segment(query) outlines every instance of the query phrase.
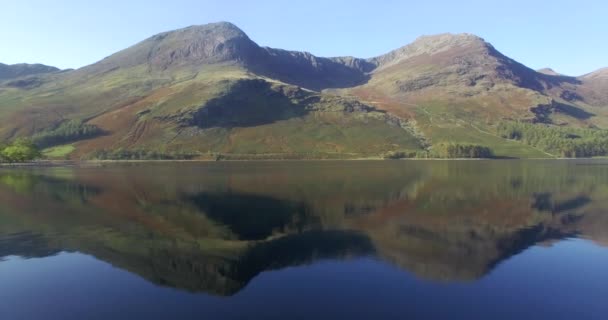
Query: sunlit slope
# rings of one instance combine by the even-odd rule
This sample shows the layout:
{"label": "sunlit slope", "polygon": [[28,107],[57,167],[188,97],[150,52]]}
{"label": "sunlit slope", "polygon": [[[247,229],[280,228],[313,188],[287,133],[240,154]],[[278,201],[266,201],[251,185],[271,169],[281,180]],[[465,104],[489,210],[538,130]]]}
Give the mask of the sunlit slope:
{"label": "sunlit slope", "polygon": [[419,129],[431,143],[447,141],[456,142],[476,143],[492,147],[498,156],[513,157],[548,157],[546,153],[517,142],[506,140],[495,135],[495,125],[505,121],[520,121],[551,125],[578,127],[605,126],[607,101],[601,97],[602,88],[606,87],[600,72],[577,78],[537,72],[505,56],[484,40],[476,36],[468,34],[444,34],[421,37],[411,44],[371,60],[377,66],[370,74],[370,79],[366,84],[348,89],[338,90],[344,94],[351,94],[372,105],[405,118],[414,119]]}
{"label": "sunlit slope", "polygon": [[504,55],[483,39],[469,34],[445,34],[422,37],[410,44],[381,56],[369,59],[349,57],[323,58],[304,52],[287,51],[259,46],[241,30],[229,23],[216,23],[160,33],[93,64],[74,71],[25,74],[13,79],[0,81],[0,137],[5,140],[26,136],[70,135],[64,132],[55,132],[65,121],[74,120],[99,127],[95,137],[73,134],[51,146],[75,150],[61,157],[93,158],[103,154],[109,157],[129,158],[136,154],[205,158],[222,154],[229,157],[352,158],[378,156],[389,151],[420,151],[442,142],[468,143],[490,147],[498,157],[538,158],[555,156],[543,150],[497,135],[497,126],[505,122],[520,121],[558,128],[608,128],[608,83],[605,69],[579,77],[570,77],[546,71],[537,72]]}
{"label": "sunlit slope", "polygon": [[100,152],[124,150],[205,156],[211,153],[252,154],[272,154],[299,157],[354,157],[377,156],[388,150],[420,150],[421,142],[413,136],[405,121],[349,98],[317,93],[267,77],[285,78],[281,67],[293,60],[305,78],[293,82],[320,81],[333,72],[347,73],[348,67],[329,59],[323,60],[327,68],[312,69],[304,67],[308,61],[294,53],[259,47],[233,25],[223,23],[183,29],[155,36],[90,66],[72,72],[37,77],[36,87],[6,86],[0,93],[0,133],[6,139],[43,133],[56,127],[67,119],[79,119],[96,126],[104,133],[96,137],[72,142],[75,150],[70,156],[74,158],[90,158]]}

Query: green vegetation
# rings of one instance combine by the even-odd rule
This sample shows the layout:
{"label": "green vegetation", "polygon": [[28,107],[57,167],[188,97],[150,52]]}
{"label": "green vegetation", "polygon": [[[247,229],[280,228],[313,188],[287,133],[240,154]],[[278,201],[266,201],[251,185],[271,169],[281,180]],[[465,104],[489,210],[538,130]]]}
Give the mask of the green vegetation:
{"label": "green vegetation", "polygon": [[498,133],[503,137],[509,139],[517,140],[529,145],[563,157],[584,157],[603,156],[608,155],[608,130],[584,128],[558,127],[554,126],[534,124],[519,122],[500,123],[497,129]]}
{"label": "green vegetation", "polygon": [[201,155],[201,159],[206,159],[219,161],[220,160],[317,160],[321,159],[328,160],[353,159],[359,159],[378,158],[372,155],[357,153],[329,153],[321,152],[299,153],[263,153],[251,154],[229,153],[212,153]]}
{"label": "green vegetation", "polygon": [[[495,157],[500,158],[547,158],[547,154],[533,147],[517,141],[506,139],[497,134],[495,129],[485,123],[485,120],[479,119],[477,113],[472,109],[480,107],[475,105],[471,106],[467,104],[452,104],[436,102],[427,104],[418,108],[416,118],[417,123],[426,138],[433,142],[451,142],[463,144],[472,144],[486,146],[492,149]],[[430,153],[427,157],[431,157]]]}
{"label": "green vegetation", "polygon": [[39,150],[35,144],[31,140],[25,139],[18,139],[7,145],[0,146],[0,161],[3,162],[14,163],[31,161],[41,157],[42,156]]}
{"label": "green vegetation", "polygon": [[490,158],[494,157],[493,151],[488,147],[483,146],[474,144],[470,144],[450,143],[444,142],[433,146],[431,153],[434,157],[441,158]]}
{"label": "green vegetation", "polygon": [[414,157],[415,155],[415,153],[411,154],[413,153],[402,151],[390,151],[383,154],[382,153],[382,158],[385,159],[391,160],[398,159],[411,158],[413,154]]}
{"label": "green vegetation", "polygon": [[98,160],[185,160],[194,158],[197,155],[193,154],[180,152],[161,152],[145,150],[141,149],[135,150],[117,149],[119,150],[100,150],[94,153],[92,157]]}
{"label": "green vegetation", "polygon": [[437,157],[427,150],[417,150],[415,151],[408,150],[404,151],[390,151],[382,154],[381,157],[386,160],[406,159],[419,158],[423,159],[426,158],[430,158]]}
{"label": "green vegetation", "polygon": [[42,148],[71,142],[94,137],[102,134],[102,130],[94,125],[84,123],[79,120],[71,120],[63,122],[53,129],[47,130],[34,135],[33,140],[35,144]]}
{"label": "green vegetation", "polygon": [[443,142],[433,146],[430,150],[406,151],[393,151],[382,154],[382,159],[403,159],[407,158],[430,159],[434,158],[447,159],[469,158],[473,159],[488,158],[494,158],[495,156],[491,148],[479,145],[447,142]]}
{"label": "green vegetation", "polygon": [[494,153],[489,147],[473,144],[452,143],[444,142],[433,146],[430,150],[408,151],[392,151],[384,153],[381,157],[384,159],[394,159],[417,158],[494,158]]}
{"label": "green vegetation", "polygon": [[75,150],[74,146],[70,144],[66,144],[68,145],[61,145],[53,147],[52,147],[42,150],[42,155],[47,158],[64,158],[66,157]]}

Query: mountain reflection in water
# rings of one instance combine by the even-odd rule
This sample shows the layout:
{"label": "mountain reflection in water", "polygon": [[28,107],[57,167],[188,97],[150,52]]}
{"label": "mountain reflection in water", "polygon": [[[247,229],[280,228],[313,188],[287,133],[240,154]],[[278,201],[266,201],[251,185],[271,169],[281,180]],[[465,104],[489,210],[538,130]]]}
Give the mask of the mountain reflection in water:
{"label": "mountain reflection in water", "polygon": [[423,278],[438,281],[470,281],[484,276],[498,264],[532,246],[572,237],[583,237],[605,246],[608,242],[608,166],[588,165],[592,161],[474,161],[314,162],[152,163],[97,165],[63,168],[0,169],[0,257],[17,256],[27,258],[52,256],[62,252],[78,252],[87,254],[160,285],[217,295],[233,295],[263,271],[313,263],[321,259],[350,259],[356,257],[373,257],[390,263]]}

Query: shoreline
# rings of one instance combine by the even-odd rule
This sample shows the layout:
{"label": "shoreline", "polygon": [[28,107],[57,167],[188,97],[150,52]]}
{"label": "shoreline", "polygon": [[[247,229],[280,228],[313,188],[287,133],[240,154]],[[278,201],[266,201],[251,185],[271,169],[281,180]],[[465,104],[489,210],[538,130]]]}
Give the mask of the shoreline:
{"label": "shoreline", "polygon": [[394,159],[372,158],[331,159],[228,159],[222,160],[200,159],[148,160],[46,160],[18,163],[0,163],[0,168],[21,167],[63,167],[87,165],[122,163],[205,163],[228,162],[305,162],[350,161],[448,161],[541,161],[561,161],[584,160],[608,160],[608,157],[598,157],[596,158],[414,158]]}

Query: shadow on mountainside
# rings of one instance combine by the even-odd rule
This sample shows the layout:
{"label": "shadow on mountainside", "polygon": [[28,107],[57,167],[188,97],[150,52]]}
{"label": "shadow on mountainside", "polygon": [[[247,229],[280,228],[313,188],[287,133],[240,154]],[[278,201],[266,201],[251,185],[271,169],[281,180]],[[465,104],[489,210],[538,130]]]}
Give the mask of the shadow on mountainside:
{"label": "shadow on mountainside", "polygon": [[304,93],[296,91],[289,92],[272,88],[272,84],[263,80],[242,80],[233,84],[227,93],[219,97],[210,100],[194,114],[188,125],[194,125],[200,128],[209,128],[216,127],[227,128],[236,127],[257,126],[306,115],[308,111],[302,105],[295,103],[291,98],[297,98]]}

